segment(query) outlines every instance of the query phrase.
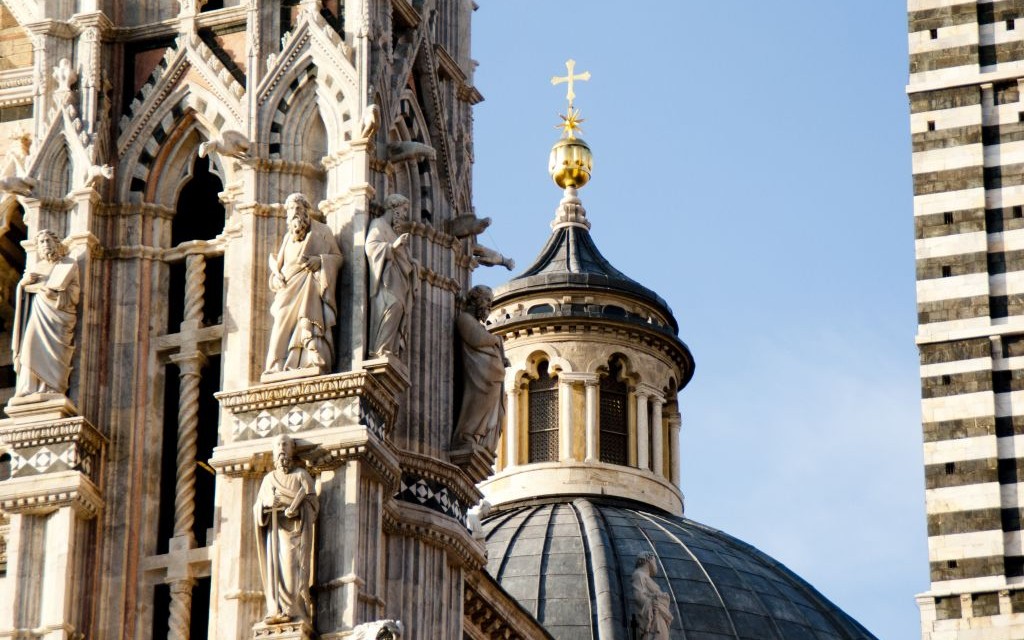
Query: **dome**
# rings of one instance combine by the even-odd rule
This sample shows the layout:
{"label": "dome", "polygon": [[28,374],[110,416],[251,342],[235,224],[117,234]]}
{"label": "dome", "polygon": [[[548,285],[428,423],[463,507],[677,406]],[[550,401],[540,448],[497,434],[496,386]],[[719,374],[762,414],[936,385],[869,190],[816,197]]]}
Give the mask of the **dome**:
{"label": "dome", "polygon": [[874,640],[873,635],[786,567],[755,548],[720,531],[688,519],[666,514],[638,503],[600,499],[572,498],[559,501],[522,503],[494,513],[483,522],[488,553],[487,571],[558,640],[631,640],[630,623],[636,607],[630,581],[640,554],[654,552],[658,572],[655,581],[670,598],[672,616],[670,637],[689,640]]}

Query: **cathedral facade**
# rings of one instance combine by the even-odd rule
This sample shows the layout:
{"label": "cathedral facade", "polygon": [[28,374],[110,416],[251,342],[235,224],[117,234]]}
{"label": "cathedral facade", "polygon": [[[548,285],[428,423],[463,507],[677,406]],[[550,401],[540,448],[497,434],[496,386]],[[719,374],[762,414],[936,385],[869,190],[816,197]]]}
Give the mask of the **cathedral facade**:
{"label": "cathedral facade", "polygon": [[741,541],[685,517],[679,481],[681,415],[677,395],[695,373],[694,359],[665,300],[611,265],[598,250],[580,194],[590,176],[590,150],[574,134],[571,98],[565,135],[552,150],[551,173],[561,192],[548,242],[530,268],[495,291],[471,285],[474,269],[513,263],[476,239],[491,222],[473,214],[471,107],[480,101],[470,51],[472,0],[183,0],[159,3],[112,0],[1,0],[0,34],[0,395],[7,417],[0,421],[0,638],[434,640],[753,638],[871,639],[871,634],[784,566]]}
{"label": "cathedral facade", "polygon": [[930,590],[918,596],[923,639],[940,640],[964,637],[1002,639],[1024,637],[1024,551],[1021,520],[1022,453],[1017,446],[1024,431],[1024,412],[1020,405],[1024,350],[1022,280],[1024,269],[1024,168],[1019,157],[1024,121],[1020,82],[1024,76],[1024,5],[1018,2],[966,2],[951,0],[910,0],[908,21],[910,61],[909,95],[912,141],[918,325],[917,341],[920,359]]}

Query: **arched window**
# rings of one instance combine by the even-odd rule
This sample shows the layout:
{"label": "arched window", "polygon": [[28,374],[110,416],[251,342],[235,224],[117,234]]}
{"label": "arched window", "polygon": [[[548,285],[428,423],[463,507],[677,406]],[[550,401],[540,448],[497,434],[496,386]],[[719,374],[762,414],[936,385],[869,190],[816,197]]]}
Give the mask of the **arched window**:
{"label": "arched window", "polygon": [[599,414],[600,436],[600,461],[610,463],[624,465],[628,462],[628,389],[626,382],[621,380],[622,366],[620,360],[614,359],[609,362],[608,373],[600,380],[600,405]]}
{"label": "arched window", "polygon": [[549,365],[546,361],[538,365],[538,379],[529,381],[528,390],[528,419],[529,463],[553,461],[558,460],[558,395],[557,380],[551,376],[548,369]]}

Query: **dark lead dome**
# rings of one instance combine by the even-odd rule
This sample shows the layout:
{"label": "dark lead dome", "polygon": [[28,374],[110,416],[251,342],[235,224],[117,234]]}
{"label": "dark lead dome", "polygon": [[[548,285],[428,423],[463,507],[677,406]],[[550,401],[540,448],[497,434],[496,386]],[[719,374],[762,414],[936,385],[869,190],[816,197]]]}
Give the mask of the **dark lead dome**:
{"label": "dark lead dome", "polygon": [[536,293],[554,289],[561,290],[572,288],[599,290],[622,294],[643,300],[661,311],[671,324],[672,335],[678,334],[678,326],[669,306],[659,295],[630,278],[616,268],[602,255],[585,225],[559,225],[554,231],[533,264],[522,273],[494,291],[496,303],[511,298],[521,293]]}
{"label": "dark lead dome", "polygon": [[575,500],[513,507],[492,515],[485,523],[489,573],[558,640],[631,640],[630,622],[635,608],[630,581],[639,555],[650,551],[656,555],[659,575],[655,579],[672,602],[671,638],[681,640],[876,640],[872,634],[783,565],[749,545],[722,532],[682,517],[667,515],[640,504],[581,498]]}

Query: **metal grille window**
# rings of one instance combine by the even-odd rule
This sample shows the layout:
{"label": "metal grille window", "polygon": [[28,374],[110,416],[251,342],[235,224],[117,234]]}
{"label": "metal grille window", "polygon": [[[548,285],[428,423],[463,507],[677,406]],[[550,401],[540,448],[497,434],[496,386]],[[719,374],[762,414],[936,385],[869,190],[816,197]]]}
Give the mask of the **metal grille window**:
{"label": "metal grille window", "polygon": [[624,465],[628,464],[628,388],[625,382],[620,381],[621,365],[616,361],[612,361],[609,366],[609,373],[601,379],[599,392],[600,458],[602,462]]}
{"label": "metal grille window", "polygon": [[542,362],[538,368],[539,378],[531,381],[528,386],[528,419],[529,463],[553,461],[558,460],[558,395],[557,380],[549,375],[547,362]]}

